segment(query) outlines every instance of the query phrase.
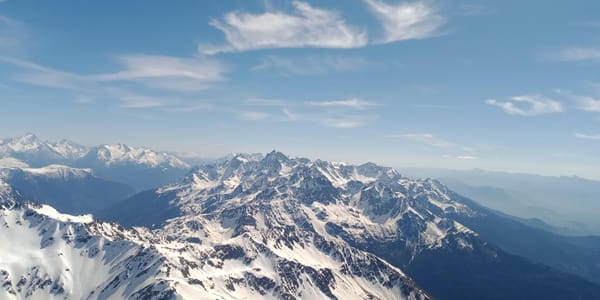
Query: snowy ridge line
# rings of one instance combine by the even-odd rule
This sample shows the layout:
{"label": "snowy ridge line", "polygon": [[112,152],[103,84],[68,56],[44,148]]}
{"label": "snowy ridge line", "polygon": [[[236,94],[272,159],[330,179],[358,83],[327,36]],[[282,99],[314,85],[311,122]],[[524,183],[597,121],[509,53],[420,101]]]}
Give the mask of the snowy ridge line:
{"label": "snowy ridge line", "polygon": [[88,147],[66,140],[62,140],[58,142],[43,141],[33,134],[28,134],[19,137],[0,140],[0,166],[25,168],[31,162],[36,166],[52,164],[58,164],[77,165],[80,161],[92,159],[100,161],[107,166],[131,163],[147,166],[152,168],[163,167],[168,167],[186,169],[190,167],[189,165],[179,158],[171,154],[164,152],[159,152],[143,147],[134,147],[122,144],[106,144],[93,147]]}

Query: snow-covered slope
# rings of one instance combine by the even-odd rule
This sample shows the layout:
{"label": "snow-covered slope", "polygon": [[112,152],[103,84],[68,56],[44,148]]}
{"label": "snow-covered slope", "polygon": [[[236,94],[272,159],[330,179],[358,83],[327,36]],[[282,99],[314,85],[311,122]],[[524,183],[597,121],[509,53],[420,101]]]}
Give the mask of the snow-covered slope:
{"label": "snow-covered slope", "polygon": [[0,299],[148,299],[152,296],[169,296],[174,294],[173,289],[167,281],[161,279],[164,275],[164,258],[156,251],[140,242],[140,233],[134,229],[126,231],[115,225],[96,222],[89,216],[75,217],[63,215],[48,207],[22,204],[10,209],[0,209]]}
{"label": "snow-covered slope", "polygon": [[[412,180],[402,176],[397,171],[369,163],[358,166],[303,159],[290,159],[277,151],[268,154],[261,160],[251,160],[240,154],[227,161],[199,167],[190,173],[182,182],[159,189],[155,194],[157,198],[163,198],[155,205],[167,205],[161,209],[149,208],[156,211],[171,212],[174,207],[181,216],[204,214],[216,214],[231,210],[244,210],[243,218],[254,219],[253,223],[259,223],[256,219],[285,218],[290,224],[297,225],[299,221],[309,224],[312,231],[327,237],[334,231],[353,236],[356,242],[371,239],[385,240],[406,238],[412,249],[442,246],[448,238],[461,240],[459,244],[469,247],[467,237],[474,234],[463,225],[443,217],[445,213],[475,214],[466,205],[453,201],[448,197],[446,188],[434,180]],[[158,216],[147,222],[147,215],[119,219],[118,206],[115,211],[111,211],[106,216],[129,225],[156,225],[169,219],[172,215]],[[143,203],[133,203],[139,207]]]}
{"label": "snow-covered slope", "polygon": [[29,166],[28,164],[15,158],[11,157],[3,157],[5,158],[0,158],[0,168],[28,168]]}
{"label": "snow-covered slope", "polygon": [[14,193],[14,192],[9,184],[5,182],[1,177],[0,180],[0,209],[11,208],[15,205],[18,199],[18,195]]}
{"label": "snow-covered slope", "polygon": [[[233,236],[231,228],[223,227],[210,218],[178,219],[168,229],[151,232],[142,228],[125,229],[115,224],[103,223],[88,216],[77,217],[60,214],[50,207],[21,204],[14,208],[0,210],[0,291],[0,298],[9,299],[222,299],[429,299],[401,271],[372,255],[350,247],[344,243],[309,234],[299,241],[293,237],[294,231],[279,236],[277,227],[270,237],[247,233]],[[182,232],[172,232],[179,226],[186,226]],[[266,241],[276,235],[280,238]]]}
{"label": "snow-covered slope", "polygon": [[[90,169],[82,169],[74,168],[62,165],[54,164],[39,168],[22,168],[23,171],[32,174],[56,178],[66,179],[71,178],[91,176],[93,171]],[[10,169],[16,169],[15,167]]]}

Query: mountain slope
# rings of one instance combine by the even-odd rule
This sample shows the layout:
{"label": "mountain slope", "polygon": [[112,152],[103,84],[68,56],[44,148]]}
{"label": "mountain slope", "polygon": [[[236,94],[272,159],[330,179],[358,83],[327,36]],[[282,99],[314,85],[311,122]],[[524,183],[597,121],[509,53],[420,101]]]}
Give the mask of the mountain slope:
{"label": "mountain slope", "polygon": [[[508,254],[482,240],[477,233],[457,221],[456,215],[472,219],[483,213],[463,202],[444,186],[433,180],[412,180],[402,176],[392,169],[369,164],[356,166],[303,159],[291,159],[278,152],[271,152],[260,161],[237,155],[229,160],[195,168],[182,182],[132,197],[108,210],[103,217],[129,225],[152,226],[163,232],[171,233],[175,239],[209,241],[245,236],[254,237],[268,247],[279,246],[271,250],[276,253],[286,252],[301,253],[304,244],[315,245],[323,253],[330,253],[332,248],[319,246],[322,240],[333,242],[337,245],[366,251],[375,254],[403,270],[439,299],[569,299],[590,298],[600,293],[600,287],[574,276],[565,274]],[[118,211],[142,206],[144,210],[154,212],[149,219],[141,215],[131,218]],[[302,258],[309,261],[319,253],[306,253]]]}
{"label": "mountain slope", "polygon": [[61,211],[72,214],[95,213],[133,194],[134,190],[127,185],[110,181],[97,177],[88,169],[78,169],[60,165],[52,165],[41,168],[0,168],[0,177],[7,183],[23,198],[37,203],[50,205]]}
{"label": "mountain slope", "polygon": [[124,229],[118,225],[101,222],[88,215],[76,217],[59,213],[50,207],[18,203],[9,208],[5,207],[0,212],[0,261],[0,298],[5,299],[124,299],[329,299],[431,299],[399,270],[373,255],[350,247],[345,243],[289,226],[270,224],[261,231],[243,232],[229,220],[214,219],[231,213],[208,216],[195,216],[175,218],[165,227],[151,232],[142,228]]}
{"label": "mountain slope", "polygon": [[21,204],[11,209],[4,209],[0,211],[0,250],[2,254],[0,262],[0,299],[117,299],[121,298],[136,299],[146,299],[151,296],[169,300],[175,292],[168,282],[162,278],[164,274],[164,258],[154,249],[129,240],[136,240],[139,233],[135,230],[123,231],[117,226],[95,222],[91,216],[74,217],[60,214],[50,207]]}
{"label": "mountain slope", "polygon": [[527,225],[520,221],[516,221],[512,218],[499,214],[480,206],[473,201],[458,195],[453,195],[457,199],[473,207],[477,207],[481,214],[471,217],[466,217],[458,215],[454,216],[457,220],[475,230],[484,239],[500,247],[510,253],[528,258],[534,261],[548,265],[560,270],[579,275],[589,280],[600,283],[600,245],[600,237],[593,237],[563,236]]}

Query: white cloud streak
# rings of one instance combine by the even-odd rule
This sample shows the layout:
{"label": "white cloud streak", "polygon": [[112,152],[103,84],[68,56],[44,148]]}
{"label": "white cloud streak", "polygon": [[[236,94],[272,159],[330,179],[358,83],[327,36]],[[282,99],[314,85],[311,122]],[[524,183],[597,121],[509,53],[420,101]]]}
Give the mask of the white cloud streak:
{"label": "white cloud streak", "polygon": [[242,120],[251,121],[261,121],[266,120],[272,116],[269,113],[257,111],[243,111],[239,113],[238,118]]}
{"label": "white cloud streak", "polygon": [[23,40],[25,34],[24,25],[18,21],[3,15],[0,15],[0,52],[13,52],[17,50],[22,46]]}
{"label": "white cloud streak", "polygon": [[325,101],[319,102],[313,101],[305,103],[310,106],[323,107],[329,107],[348,108],[361,110],[375,106],[379,105],[374,102],[353,98],[353,99],[334,101]]}
{"label": "white cloud streak", "polygon": [[376,119],[376,116],[372,115],[361,115],[338,112],[324,112],[309,110],[311,111],[294,111],[289,108],[283,108],[274,112],[258,111],[234,111],[236,114],[238,119],[248,121],[273,122],[301,122],[310,123],[332,128],[347,129],[367,126],[371,120]]}
{"label": "white cloud streak", "polygon": [[113,73],[92,75],[88,77],[92,81],[128,81],[141,83],[150,87],[154,87],[169,90],[184,92],[196,91],[205,89],[217,82],[224,80],[227,69],[223,64],[215,60],[192,58],[182,58],[167,56],[160,56],[139,54],[137,55],[128,55],[116,57],[123,66],[123,70]]}
{"label": "white cloud streak", "polygon": [[14,75],[14,79],[26,83],[39,86],[62,89],[78,90],[80,91],[86,89],[87,84],[84,76],[51,68],[46,67],[32,62],[11,57],[0,56],[0,63],[12,65],[20,69],[21,70]]}
{"label": "white cloud streak", "polygon": [[575,133],[575,137],[582,139],[591,140],[600,140],[600,134],[589,134],[579,133]]}
{"label": "white cloud streak", "polygon": [[301,75],[305,76],[322,74],[330,72],[349,71],[359,70],[368,64],[365,59],[361,57],[345,56],[317,56],[295,57],[284,57],[271,55],[263,58],[257,65],[251,69],[255,71],[277,71],[286,74]]}
{"label": "white cloud streak", "polygon": [[438,137],[433,134],[429,133],[407,133],[405,134],[394,134],[386,135],[387,138],[395,138],[407,140],[416,142],[420,143],[439,148],[448,148],[455,147],[455,144]]}
{"label": "white cloud streak", "polygon": [[[211,55],[227,52],[234,52],[278,48],[335,48],[339,49],[358,48],[373,44],[389,43],[406,40],[423,39],[440,35],[440,29],[446,22],[446,18],[428,1],[405,2],[397,4],[390,4],[382,0],[362,0],[366,5],[383,28],[383,38],[371,41],[366,30],[348,24],[338,11],[316,8],[305,2],[299,1],[292,1],[293,10],[289,12],[270,10],[263,13],[255,14],[237,11],[227,13],[220,19],[212,19],[209,24],[224,33],[226,42],[222,45],[200,44],[198,48],[200,53]],[[280,65],[288,62],[273,61],[268,63]]]}
{"label": "white cloud streak", "polygon": [[265,99],[255,98],[251,98],[253,99],[249,99],[244,102],[245,105],[255,106],[276,107],[280,107],[287,106],[289,105],[288,101],[283,100]]}
{"label": "white cloud streak", "polygon": [[167,56],[155,56],[138,54],[122,56],[116,58],[123,65],[123,69],[113,73],[97,74],[78,74],[45,67],[28,61],[7,57],[0,57],[0,61],[20,68],[25,71],[16,74],[15,79],[31,84],[48,87],[79,90],[85,87],[97,86],[104,83],[117,82],[126,82],[140,84],[152,88],[184,93],[207,89],[218,82],[226,80],[228,68],[218,61],[210,59],[190,58],[182,58]]}
{"label": "white cloud streak", "polygon": [[522,96],[518,96],[512,97],[506,101],[499,101],[492,99],[485,100],[486,104],[498,107],[506,113],[510,115],[527,116],[533,116],[552,113],[559,113],[564,111],[562,104],[558,101],[538,95],[524,95]]}
{"label": "white cloud streak", "polygon": [[[256,108],[256,110],[233,110],[238,119],[249,121],[280,122],[303,122],[315,124],[327,127],[344,129],[361,127],[366,126],[372,121],[379,117],[371,113],[370,109],[379,104],[372,102],[358,99],[354,99],[335,101],[309,102],[302,102],[286,100],[250,99],[241,104]],[[360,114],[355,112],[361,110]]]}
{"label": "white cloud streak", "polygon": [[600,62],[600,48],[582,47],[572,47],[563,50],[558,53],[551,56],[559,60],[565,61],[584,62],[582,61]]}
{"label": "white cloud streak", "polygon": [[345,115],[339,114],[341,115],[325,116],[317,117],[317,121],[322,124],[328,127],[339,128],[345,129],[362,127],[367,125],[369,121],[372,117],[361,115],[357,115],[349,114]]}
{"label": "white cloud streak", "polygon": [[600,112],[600,99],[592,98],[594,97],[584,96],[577,96],[577,100],[578,106],[579,109],[590,112]]}
{"label": "white cloud streak", "polygon": [[474,160],[478,159],[478,157],[469,155],[460,155],[456,157],[457,159],[468,160]]}
{"label": "white cloud streak", "polygon": [[479,158],[473,154],[492,151],[494,147],[490,145],[482,144],[474,146],[468,146],[446,140],[431,133],[406,133],[402,134],[390,134],[383,136],[386,138],[395,139],[399,139],[435,148],[446,151],[454,151],[460,153],[470,153],[453,156],[447,154],[443,156],[448,158],[453,157],[458,159],[471,160],[477,159]]}
{"label": "white cloud streak", "polygon": [[173,103],[167,99],[158,97],[154,97],[142,95],[132,94],[126,94],[117,97],[121,102],[120,107],[127,108],[153,108],[167,106]]}
{"label": "white cloud streak", "polygon": [[[153,109],[160,108],[165,111],[172,112],[191,112],[208,109],[213,106],[208,101],[195,98],[191,91],[195,91],[201,87],[205,88],[216,80],[225,80],[222,73],[204,76],[202,72],[206,71],[201,63],[194,64],[194,62],[183,59],[141,55],[143,56],[129,56],[125,58],[127,62],[125,70],[113,73],[85,75],[68,72],[46,67],[29,61],[0,56],[0,63],[15,66],[18,70],[13,75],[13,79],[24,83],[51,88],[68,90],[77,94],[76,102],[83,103],[98,102],[92,99],[107,99],[117,102],[118,107],[129,109]],[[151,96],[140,93],[138,88],[136,93],[129,89],[124,89],[114,84],[118,82],[140,84],[155,89]],[[170,84],[170,80],[181,81],[176,84]],[[188,62],[187,66],[181,65]]]}
{"label": "white cloud streak", "polygon": [[439,14],[436,8],[424,1],[412,2],[406,2],[395,4],[388,4],[381,0],[363,0],[375,15],[381,23],[385,32],[385,36],[381,42],[387,43],[405,40],[418,39],[423,39],[438,35],[440,27],[445,23],[445,18]]}
{"label": "white cloud streak", "polygon": [[260,14],[254,14],[234,11],[227,13],[221,20],[213,19],[210,24],[224,33],[227,44],[218,46],[204,45],[199,46],[200,52],[210,55],[225,52],[233,52],[262,49],[279,48],[299,48],[304,47],[327,48],[352,48],[361,47],[367,44],[367,36],[366,32],[348,25],[338,12],[314,7],[307,3],[298,1],[292,2],[293,11],[289,13],[274,11],[270,11]]}

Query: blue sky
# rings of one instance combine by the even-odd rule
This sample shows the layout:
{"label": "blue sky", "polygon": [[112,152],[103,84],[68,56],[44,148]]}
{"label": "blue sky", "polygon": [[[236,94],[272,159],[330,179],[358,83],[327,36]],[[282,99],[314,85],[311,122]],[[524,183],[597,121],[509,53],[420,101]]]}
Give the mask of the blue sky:
{"label": "blue sky", "polygon": [[46,139],[70,139],[86,144],[121,142],[214,157],[231,152],[265,152],[276,148],[291,155],[351,162],[371,161],[397,167],[408,166],[455,168],[476,168],[558,175],[576,175],[600,179],[600,1],[413,1],[377,0],[329,1],[34,1],[0,0],[0,131],[4,137],[33,132]]}

